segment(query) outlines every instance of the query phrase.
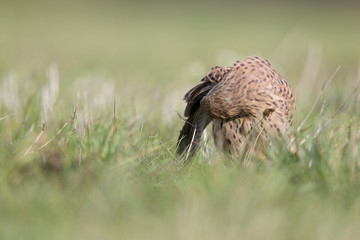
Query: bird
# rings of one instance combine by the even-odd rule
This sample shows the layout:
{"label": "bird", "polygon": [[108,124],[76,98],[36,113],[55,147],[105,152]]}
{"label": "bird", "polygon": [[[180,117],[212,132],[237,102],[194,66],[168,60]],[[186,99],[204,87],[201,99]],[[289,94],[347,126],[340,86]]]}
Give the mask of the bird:
{"label": "bird", "polygon": [[201,83],[190,89],[185,95],[183,99],[186,103],[184,114],[185,123],[181,130],[178,138],[177,151],[179,155],[193,156],[200,149],[202,134],[207,126],[212,122],[212,133],[216,148],[235,156],[245,151],[264,149],[270,142],[269,138],[280,138],[291,135],[291,130],[293,122],[293,115],[295,108],[295,97],[289,84],[275,70],[269,60],[256,56],[252,56],[236,62],[230,67],[214,66],[206,76],[201,79]]}

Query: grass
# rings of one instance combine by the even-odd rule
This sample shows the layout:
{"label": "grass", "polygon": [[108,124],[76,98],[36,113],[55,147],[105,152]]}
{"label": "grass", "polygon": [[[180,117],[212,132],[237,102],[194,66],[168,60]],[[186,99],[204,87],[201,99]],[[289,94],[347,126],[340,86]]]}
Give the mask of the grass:
{"label": "grass", "polygon": [[[360,150],[359,93],[357,89],[360,77],[359,67],[360,37],[354,23],[360,20],[357,5],[286,5],[274,2],[274,6],[247,4],[221,5],[217,3],[158,3],[151,5],[144,3],[85,2],[52,4],[39,1],[34,8],[24,3],[4,2],[0,12],[0,110],[0,239],[274,239],[356,239],[359,234],[360,189],[359,164]],[[258,55],[268,58],[295,90],[297,101],[293,144],[297,151],[287,149],[288,141],[273,142],[267,151],[265,161],[251,155],[246,165],[236,159],[231,159],[214,150],[212,140],[208,140],[192,161],[186,164],[175,155],[176,140],[183,121],[175,113],[183,111],[182,95],[214,65],[227,65],[248,55]],[[340,64],[340,70],[331,76]],[[301,125],[309,112],[309,118]],[[322,92],[321,87],[328,81]]]}

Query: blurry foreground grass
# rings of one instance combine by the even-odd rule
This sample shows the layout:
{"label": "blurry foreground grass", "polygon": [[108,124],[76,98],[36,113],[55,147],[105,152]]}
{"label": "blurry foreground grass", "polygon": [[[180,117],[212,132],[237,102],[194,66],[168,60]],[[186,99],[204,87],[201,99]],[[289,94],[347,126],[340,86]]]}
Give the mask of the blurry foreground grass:
{"label": "blurry foreground grass", "polygon": [[[30,9],[26,4],[5,3],[1,13],[3,31],[0,37],[0,221],[0,239],[266,239],[356,239],[360,233],[360,182],[359,169],[360,147],[359,94],[356,88],[359,84],[360,74],[358,67],[360,34],[352,27],[360,18],[356,6],[283,6],[237,5],[231,9],[213,4],[143,5],[90,2],[85,9],[82,4],[53,5],[44,2]],[[259,55],[270,59],[274,66],[290,82],[296,93],[298,106],[294,131],[297,152],[293,153],[287,149],[288,142],[273,142],[266,155],[266,161],[252,157],[246,164],[226,157],[213,150],[211,139],[190,163],[184,164],[175,154],[177,136],[182,123],[175,111],[183,111],[182,95],[202,77],[213,64],[228,64],[247,55]],[[328,80],[338,65],[343,65],[321,95],[314,111],[299,133],[295,130],[308,113],[323,83]]]}

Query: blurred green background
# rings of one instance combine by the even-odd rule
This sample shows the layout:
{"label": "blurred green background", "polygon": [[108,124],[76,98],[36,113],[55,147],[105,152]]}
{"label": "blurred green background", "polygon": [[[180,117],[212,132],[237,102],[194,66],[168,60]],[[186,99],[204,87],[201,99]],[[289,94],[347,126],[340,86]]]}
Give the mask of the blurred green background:
{"label": "blurred green background", "polygon": [[[355,88],[360,78],[360,4],[350,1],[195,1],[15,1],[0,1],[0,239],[268,239],[355,239],[359,236],[360,182],[358,175],[359,141],[358,92],[352,104],[339,119],[329,125],[321,125],[333,113]],[[288,81],[295,91],[297,102],[296,127],[309,111],[322,85],[341,64],[340,69],[326,91],[326,112],[322,116],[319,104],[305,127],[311,131],[297,135],[297,142],[306,141],[297,156],[278,146],[268,153],[274,164],[267,164],[255,161],[251,167],[221,164],[205,164],[224,157],[216,154],[209,161],[204,150],[190,165],[179,163],[174,153],[178,131],[183,123],[176,113],[182,113],[184,106],[182,95],[194,85],[215,65],[227,65],[251,55],[255,55],[269,59],[277,71]],[[318,135],[317,130],[320,125],[324,131]],[[304,141],[314,135],[314,140]]]}
{"label": "blurred green background", "polygon": [[[2,1],[0,11],[0,52],[0,70],[3,75],[11,71],[17,71],[29,75],[45,69],[52,63],[58,63],[61,76],[61,88],[65,91],[70,91],[78,77],[94,72],[108,76],[121,88],[131,89],[124,92],[138,98],[144,96],[144,92],[157,90],[165,92],[175,88],[181,88],[181,93],[196,82],[214,65],[230,65],[236,60],[252,55],[258,55],[270,59],[278,71],[296,88],[298,83],[309,73],[316,88],[339,65],[343,66],[342,76],[356,75],[358,64],[360,32],[357,27],[359,20],[359,6],[352,2],[342,2],[322,1],[309,3],[297,1],[255,1],[251,2],[231,1],[198,1],[194,2],[170,1],[127,1]],[[307,61],[311,67],[304,74]],[[304,85],[295,90],[301,94]]]}

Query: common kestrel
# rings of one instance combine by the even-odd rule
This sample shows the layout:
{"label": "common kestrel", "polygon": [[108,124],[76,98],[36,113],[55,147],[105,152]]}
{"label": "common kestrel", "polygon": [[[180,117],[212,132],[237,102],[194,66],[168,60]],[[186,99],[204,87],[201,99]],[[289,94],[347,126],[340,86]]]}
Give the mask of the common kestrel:
{"label": "common kestrel", "polygon": [[293,93],[289,85],[273,68],[268,60],[257,57],[249,57],[242,61],[238,61],[231,67],[224,67],[218,66],[212,67],[211,71],[201,80],[201,83],[192,88],[185,94],[184,99],[187,104],[184,114],[187,119],[181,131],[178,140],[178,154],[182,154],[186,149],[189,154],[194,154],[199,148],[201,144],[201,137],[204,130],[211,121],[213,124],[212,132],[216,146],[232,154],[238,154],[246,145],[246,151],[256,146],[264,146],[268,141],[268,137],[279,137],[290,134],[292,123],[292,117],[295,107],[295,101]]}

